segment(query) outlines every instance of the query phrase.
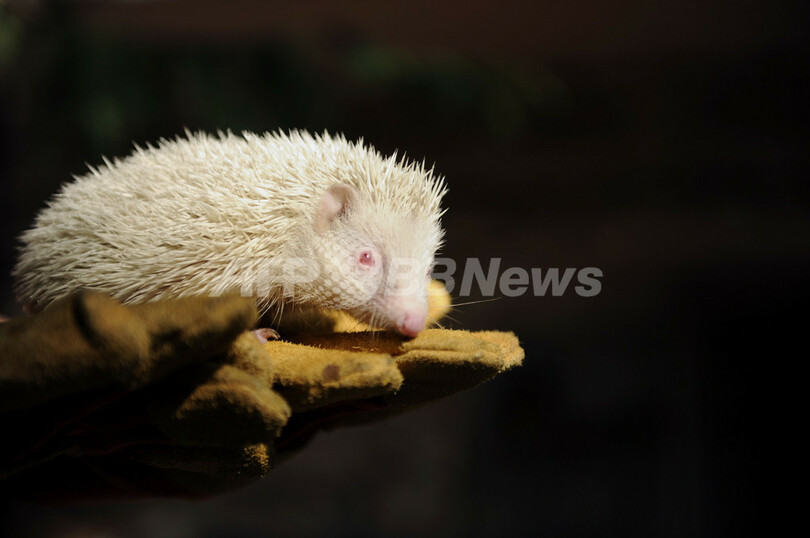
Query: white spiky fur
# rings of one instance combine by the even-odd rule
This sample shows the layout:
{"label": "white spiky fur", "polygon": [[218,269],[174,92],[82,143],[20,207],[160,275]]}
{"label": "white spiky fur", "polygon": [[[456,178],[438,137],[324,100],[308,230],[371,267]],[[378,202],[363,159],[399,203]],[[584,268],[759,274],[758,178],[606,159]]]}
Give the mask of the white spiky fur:
{"label": "white spiky fur", "polygon": [[[342,280],[340,294],[351,293],[353,275],[335,262],[354,241],[372,240],[386,258],[398,256],[414,258],[428,268],[442,239],[440,201],[446,191],[443,180],[423,165],[383,156],[361,142],[351,143],[342,136],[313,136],[303,130],[262,135],[222,133],[215,136],[185,132],[187,137],[161,141],[157,147],[137,148],[129,157],[110,161],[65,185],[36,219],[34,227],[22,234],[19,260],[14,270],[18,300],[34,311],[80,288],[104,292],[128,304],[178,296],[244,291],[245,275],[255,274],[268,259],[315,256],[326,263],[327,272],[316,282],[288,298],[279,286],[272,285],[257,297],[263,307],[290,300],[296,304],[322,305],[346,309],[381,326],[391,325],[369,306],[344,304],[329,287]],[[349,219],[331,234],[319,235],[314,231],[313,220],[323,193],[336,182],[352,186],[359,195]]]}

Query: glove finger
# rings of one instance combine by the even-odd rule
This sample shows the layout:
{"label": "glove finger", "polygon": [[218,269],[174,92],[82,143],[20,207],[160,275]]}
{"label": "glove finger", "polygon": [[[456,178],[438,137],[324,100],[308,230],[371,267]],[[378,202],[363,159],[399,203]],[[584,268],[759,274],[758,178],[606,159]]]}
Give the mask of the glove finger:
{"label": "glove finger", "polygon": [[257,316],[254,300],[235,296],[219,297],[190,297],[131,306],[132,313],[140,322],[150,339],[151,360],[135,373],[134,379],[141,383],[159,378],[167,372],[194,360],[221,354],[227,351],[231,344],[240,334],[254,326]]}
{"label": "glove finger", "polygon": [[312,335],[296,337],[299,343],[319,347],[319,351],[333,356],[345,349],[367,349],[371,351],[390,353],[404,379],[400,390],[386,392],[373,399],[345,401],[323,408],[296,414],[277,443],[281,450],[296,448],[316,431],[353,424],[362,424],[384,419],[484,382],[503,372],[520,364],[525,355],[515,335],[507,332],[472,332],[429,329],[422,332],[414,339],[408,340],[392,333],[340,333],[329,335]]}
{"label": "glove finger", "polygon": [[438,325],[440,320],[451,310],[451,299],[450,295],[447,291],[444,283],[437,280],[431,280],[428,287],[427,297],[428,301],[428,315],[426,325],[429,327]]}
{"label": "glove finger", "polygon": [[233,339],[241,332],[251,327],[256,315],[252,300],[236,297],[210,298],[189,298],[127,307],[108,297],[96,293],[81,292],[54,303],[35,316],[11,320],[0,325],[0,411],[23,409],[61,396],[114,384],[135,388],[191,361],[225,351]]}
{"label": "glove finger", "polygon": [[136,388],[162,377],[170,371],[181,367],[196,359],[204,359],[223,352],[240,333],[252,327],[256,317],[255,305],[252,300],[235,296],[219,297],[189,297],[129,306],[124,306],[105,296],[92,293],[82,293],[77,296],[74,308],[77,323],[83,330],[85,337],[104,358],[109,358],[104,364],[106,371],[120,382],[131,388]]}
{"label": "glove finger", "polygon": [[131,314],[117,302],[104,296],[90,293],[79,293],[54,303],[37,315],[14,319],[0,325],[0,407],[0,411],[16,410],[31,407],[58,397],[128,380],[133,369],[145,361],[149,350],[149,337],[140,325],[133,320]]}
{"label": "glove finger", "polygon": [[385,353],[373,353],[361,351],[325,349],[279,341],[272,341],[263,345],[273,364],[275,377],[275,388],[289,403],[295,413],[343,401],[364,399],[394,392],[402,386],[402,377],[391,356]]}
{"label": "glove finger", "polygon": [[414,339],[402,343],[402,351],[394,357],[407,383],[391,402],[397,406],[407,406],[437,399],[480,384],[511,368],[519,365],[525,356],[517,338],[513,333],[492,331],[480,332],[430,329],[424,331]]}
{"label": "glove finger", "polygon": [[247,443],[265,442],[274,439],[291,415],[290,407],[280,395],[271,390],[265,380],[261,380],[231,365],[208,364],[182,371],[155,387],[149,412],[155,425],[175,442],[188,445],[193,444],[213,446],[241,446]]}

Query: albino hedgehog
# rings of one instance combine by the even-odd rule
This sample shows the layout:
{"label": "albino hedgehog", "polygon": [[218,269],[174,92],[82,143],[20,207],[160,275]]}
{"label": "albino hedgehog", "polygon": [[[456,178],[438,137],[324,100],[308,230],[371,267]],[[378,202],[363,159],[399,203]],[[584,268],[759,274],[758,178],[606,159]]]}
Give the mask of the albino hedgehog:
{"label": "albino hedgehog", "polygon": [[381,155],[361,141],[353,143],[340,136],[313,136],[303,130],[284,134],[186,134],[186,138],[162,140],[157,147],[138,148],[128,157],[111,161],[64,186],[21,237],[20,257],[14,271],[17,299],[31,311],[42,310],[48,303],[79,289],[97,290],[128,304],[195,294],[216,295],[233,292],[253,296],[263,311],[285,307],[325,307],[342,310],[371,325],[414,336],[424,328],[427,314],[426,295],[431,265],[442,240],[440,201],[446,191],[443,179],[419,164]]}

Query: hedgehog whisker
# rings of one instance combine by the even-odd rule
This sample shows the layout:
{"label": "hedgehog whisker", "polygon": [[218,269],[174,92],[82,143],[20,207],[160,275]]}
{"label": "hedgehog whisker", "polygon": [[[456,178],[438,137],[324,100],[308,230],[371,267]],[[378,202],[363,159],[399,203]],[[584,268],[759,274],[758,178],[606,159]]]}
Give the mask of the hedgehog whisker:
{"label": "hedgehog whisker", "polygon": [[466,306],[475,304],[491,302],[502,299],[502,297],[495,297],[493,298],[474,301],[470,301],[462,303],[453,303],[450,305],[454,308],[460,306]]}
{"label": "hedgehog whisker", "polygon": [[438,320],[432,320],[428,328],[432,328],[436,327],[440,329],[445,329],[445,326]]}

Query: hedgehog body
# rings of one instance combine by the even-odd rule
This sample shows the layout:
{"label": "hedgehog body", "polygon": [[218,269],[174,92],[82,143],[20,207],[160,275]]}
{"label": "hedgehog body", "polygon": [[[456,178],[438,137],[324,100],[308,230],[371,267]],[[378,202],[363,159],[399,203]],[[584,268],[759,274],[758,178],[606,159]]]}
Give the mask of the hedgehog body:
{"label": "hedgehog body", "polygon": [[440,201],[445,192],[444,181],[420,164],[383,156],[361,141],[353,143],[340,136],[313,136],[303,130],[288,133],[192,135],[137,149],[127,158],[110,161],[65,185],[37,217],[34,226],[22,235],[19,259],[14,271],[16,298],[30,310],[38,311],[54,300],[80,289],[100,291],[128,304],[196,294],[239,293],[255,297],[263,310],[287,304],[337,308],[375,325],[414,335],[423,326],[429,268],[442,240]]}

